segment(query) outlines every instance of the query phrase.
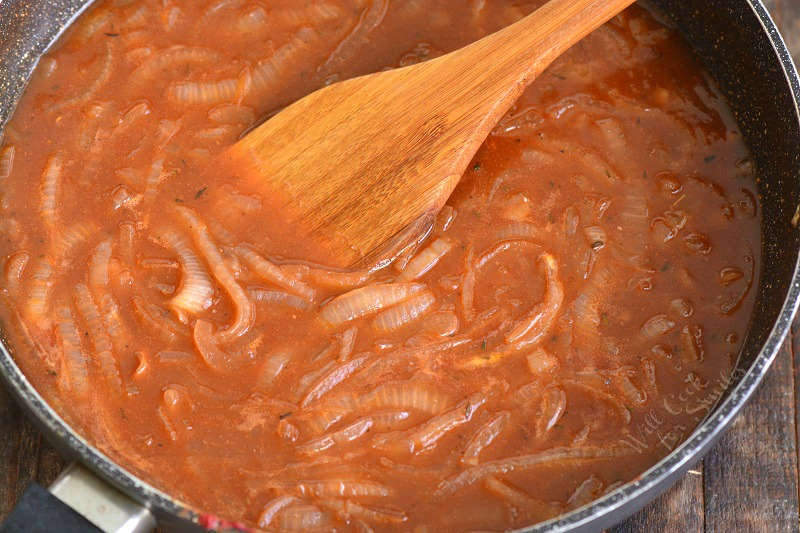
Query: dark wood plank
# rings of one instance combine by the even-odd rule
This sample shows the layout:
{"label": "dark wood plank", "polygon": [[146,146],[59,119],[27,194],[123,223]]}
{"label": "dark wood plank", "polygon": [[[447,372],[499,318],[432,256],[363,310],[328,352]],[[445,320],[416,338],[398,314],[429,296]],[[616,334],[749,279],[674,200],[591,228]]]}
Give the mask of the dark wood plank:
{"label": "dark wood plank", "polygon": [[702,533],[705,528],[703,484],[703,468],[702,463],[694,468],[674,486],[639,512],[621,524],[609,530],[608,533],[672,532],[691,533]]}
{"label": "dark wood plank", "polygon": [[36,481],[43,486],[48,486],[57,478],[67,463],[53,447],[43,440],[41,444],[38,460]]}
{"label": "dark wood plank", "polygon": [[723,533],[744,531],[798,532],[797,450],[796,446],[793,362],[791,351],[787,343],[781,350],[760,388],[704,462],[705,530],[710,533]]}
{"label": "dark wood plank", "polygon": [[[0,471],[0,517],[5,517],[16,501],[19,493],[18,489],[20,474],[20,456],[25,454],[20,454],[20,428],[22,423],[20,411],[4,390],[0,389],[0,463],[2,467]],[[23,477],[27,475],[23,471]]]}
{"label": "dark wood plank", "polygon": [[764,0],[764,4],[770,12],[772,16],[782,33],[789,49],[791,51],[796,63],[800,57],[800,3],[796,0]]}

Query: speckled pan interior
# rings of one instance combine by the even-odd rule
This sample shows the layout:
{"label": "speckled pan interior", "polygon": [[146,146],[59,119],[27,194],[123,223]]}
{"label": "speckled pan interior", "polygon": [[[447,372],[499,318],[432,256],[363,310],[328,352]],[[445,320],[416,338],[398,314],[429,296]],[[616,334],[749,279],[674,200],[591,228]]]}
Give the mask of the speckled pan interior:
{"label": "speckled pan interior", "polygon": [[[637,479],[581,509],[527,529],[531,532],[580,531],[599,531],[627,517],[669,487],[713,445],[759,384],[788,332],[800,295],[798,256],[800,233],[791,223],[800,203],[800,121],[798,114],[800,85],[789,53],[763,5],[757,0],[651,0],[646,4],[681,31],[726,94],[755,160],[763,214],[762,241],[762,272],[753,319],[734,376],[715,409],[682,446]],[[107,481],[151,508],[163,526],[176,531],[197,530],[198,514],[128,473],[81,439],[39,396],[9,356],[14,347],[5,342],[0,345],[0,374],[7,387],[62,453],[84,462]],[[78,0],[1,0],[0,5],[0,126],[4,125],[11,114],[39,57],[71,21],[91,2]]]}

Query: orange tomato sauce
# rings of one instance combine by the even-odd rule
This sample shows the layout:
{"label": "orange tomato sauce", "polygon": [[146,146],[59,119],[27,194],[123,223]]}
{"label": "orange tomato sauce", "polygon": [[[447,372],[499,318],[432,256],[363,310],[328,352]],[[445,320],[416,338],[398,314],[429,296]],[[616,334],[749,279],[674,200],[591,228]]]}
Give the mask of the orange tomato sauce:
{"label": "orange tomato sauce", "polygon": [[745,336],[759,277],[760,217],[754,173],[746,147],[723,97],[679,36],[641,8],[631,8],[578,44],[542,74],[486,140],[445,209],[433,220],[423,220],[374,264],[346,272],[306,262],[287,243],[293,228],[271,223],[259,194],[214,163],[224,148],[286,104],[326,84],[355,75],[417,63],[464,45],[531,13],[538,3],[505,0],[137,1],[99,1],[42,60],[5,133],[0,155],[3,322],[20,366],[45,398],[93,444],[139,477],[195,508],[264,529],[444,531],[495,530],[529,525],[583,505],[641,474],[685,439],[723,392]]}

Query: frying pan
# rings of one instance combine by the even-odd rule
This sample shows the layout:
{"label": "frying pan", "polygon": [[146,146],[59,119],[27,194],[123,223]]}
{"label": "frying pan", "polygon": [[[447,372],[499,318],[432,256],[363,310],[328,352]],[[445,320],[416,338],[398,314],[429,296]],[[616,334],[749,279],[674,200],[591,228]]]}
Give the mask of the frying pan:
{"label": "frying pan", "polygon": [[[530,532],[599,531],[631,515],[673,484],[713,446],[758,386],[785,339],[800,297],[800,273],[798,266],[800,202],[800,121],[798,114],[800,86],[792,60],[774,24],[760,0],[652,0],[647,4],[669,24],[679,29],[726,95],[754,158],[759,178],[758,186],[762,209],[762,272],[748,334],[728,387],[715,407],[690,436],[668,456],[633,481],[580,509],[524,530]],[[203,514],[136,477],[98,451],[70,427],[42,398],[13,361],[14,346],[7,342],[0,323],[0,376],[10,392],[58,450],[75,461],[48,490],[32,485],[3,527],[8,531],[93,531],[91,523],[106,531],[150,531],[156,522],[168,531],[196,531],[208,526],[219,530],[236,527]],[[39,57],[73,20],[92,2],[86,0],[3,0],[0,4],[0,126],[4,125],[14,108]]]}

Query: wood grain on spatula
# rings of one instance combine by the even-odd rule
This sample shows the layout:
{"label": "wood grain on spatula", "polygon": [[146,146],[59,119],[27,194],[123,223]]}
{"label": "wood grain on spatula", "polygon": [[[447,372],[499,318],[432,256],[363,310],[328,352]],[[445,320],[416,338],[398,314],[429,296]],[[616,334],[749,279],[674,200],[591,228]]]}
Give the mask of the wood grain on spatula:
{"label": "wood grain on spatula", "polygon": [[536,12],[506,28],[457,51],[417,65],[351,79],[321,89],[292,104],[241,139],[225,154],[230,165],[260,193],[298,238],[315,243],[329,255],[325,262],[342,267],[354,264],[422,215],[441,209],[477,150],[496,124],[531,81],[565,50],[629,5],[634,0],[551,0]]}

